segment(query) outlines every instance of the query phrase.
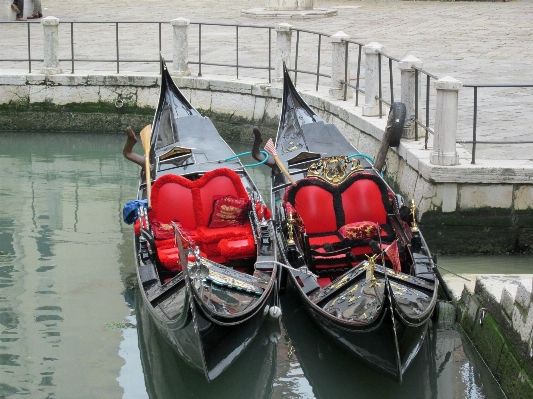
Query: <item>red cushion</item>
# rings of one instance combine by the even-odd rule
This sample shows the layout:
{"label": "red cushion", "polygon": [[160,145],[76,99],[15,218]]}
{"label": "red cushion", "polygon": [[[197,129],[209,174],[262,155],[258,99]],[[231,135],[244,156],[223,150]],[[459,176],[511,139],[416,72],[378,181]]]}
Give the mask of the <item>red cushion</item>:
{"label": "red cushion", "polygon": [[219,242],[218,247],[222,256],[229,260],[232,259],[236,259],[254,257],[256,254],[256,249],[254,240],[253,236],[249,236],[239,239],[224,239]]}
{"label": "red cushion", "polygon": [[335,243],[340,242],[339,238],[336,234],[332,234],[330,235],[314,237],[309,237],[309,242],[311,246],[321,246],[327,243],[331,244]]}
{"label": "red cushion", "polygon": [[352,184],[341,194],[345,218],[345,224],[364,221],[371,221],[380,224],[385,224],[387,221],[387,212],[384,207],[382,194],[377,184],[373,181],[369,179],[362,179],[356,181]]}
{"label": "red cushion", "polygon": [[248,212],[251,205],[249,200],[237,198],[231,195],[229,195],[222,197],[214,195],[213,210],[208,228],[215,228],[232,227],[242,225],[248,220]]}
{"label": "red cushion", "polygon": [[169,223],[162,223],[156,220],[151,222],[152,230],[155,238],[158,239],[169,239],[174,237],[174,231],[173,226]]}
{"label": "red cushion", "polygon": [[339,234],[344,238],[348,238],[353,240],[362,239],[366,239],[368,240],[377,237],[379,233],[379,226],[375,223],[368,221],[363,221],[361,222],[356,222],[348,224],[344,226],[339,229]]}
{"label": "red cushion", "polygon": [[250,235],[253,235],[250,223],[248,221],[246,224],[238,226],[221,228],[212,229],[201,227],[198,229],[197,233],[199,236],[199,240],[204,243],[217,242],[222,239],[242,237]]}
{"label": "red cushion", "polygon": [[329,192],[318,186],[310,185],[301,187],[296,194],[294,202],[294,206],[297,212],[304,222],[305,229],[308,234],[325,232],[337,230],[337,225],[335,212],[333,204],[333,195]]}

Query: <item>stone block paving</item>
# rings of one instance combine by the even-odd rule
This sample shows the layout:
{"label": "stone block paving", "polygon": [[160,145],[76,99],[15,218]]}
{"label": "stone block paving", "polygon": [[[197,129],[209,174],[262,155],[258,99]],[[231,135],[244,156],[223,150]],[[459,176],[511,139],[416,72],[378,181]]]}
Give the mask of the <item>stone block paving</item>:
{"label": "stone block paving", "polygon": [[[336,9],[339,15],[328,18],[306,19],[261,19],[241,16],[241,10],[261,7],[265,4],[258,0],[169,0],[165,1],[145,0],[90,1],[76,0],[43,0],[44,15],[60,18],[60,59],[71,57],[70,26],[66,21],[162,21],[162,53],[167,59],[172,57],[172,31],[168,21],[181,16],[192,21],[189,31],[189,61],[198,61],[198,26],[195,22],[223,23],[274,27],[279,22],[287,22],[295,27],[331,35],[343,30],[355,41],[365,44],[376,41],[385,46],[385,53],[399,59],[412,54],[423,61],[423,69],[438,77],[451,76],[466,84],[479,83],[498,84],[502,83],[533,84],[533,1],[497,2],[439,2],[326,0],[318,2],[315,7]],[[507,142],[515,140],[533,140],[533,88],[479,88],[478,93],[478,116],[477,139]],[[74,24],[74,43],[75,59],[116,59],[115,25],[101,24]],[[137,23],[119,26],[120,59],[157,60],[159,50],[158,25]],[[235,64],[235,28],[202,25],[202,60],[206,62]],[[268,66],[268,29],[241,28],[239,32],[239,65]],[[27,57],[27,26],[20,24],[0,24],[0,59]],[[533,163],[533,144],[497,145],[479,144],[476,150],[477,157],[489,159],[517,159]],[[473,88],[464,88],[460,91],[458,140],[472,140]],[[314,72],[317,67],[317,35],[301,33],[297,68]],[[76,61],[75,72],[92,71],[117,72],[113,62],[85,63]],[[32,57],[42,58],[42,27],[37,23],[31,25]],[[158,72],[156,63],[121,63],[119,71]],[[322,37],[321,73],[328,74],[331,61],[330,44],[327,37]],[[268,81],[268,71],[239,68],[239,77],[248,77]],[[235,68],[202,66],[203,74],[235,74]],[[357,45],[350,47],[351,81],[356,84]],[[27,72],[27,63],[0,62],[0,70],[4,73],[15,68]],[[299,73],[298,86],[304,88],[314,85],[316,77]],[[384,97],[389,98],[388,65],[383,62]],[[399,71],[394,71],[394,96],[399,99]],[[431,86],[430,115],[434,113],[435,91]],[[272,58],[275,53],[275,31],[272,31]],[[62,65],[65,71],[70,71],[71,63],[63,60]],[[193,75],[199,72],[197,65],[190,65]],[[420,88],[425,100],[425,77]],[[31,70],[39,71],[39,62],[34,62]],[[296,35],[293,35],[293,58],[295,54]],[[327,88],[328,78],[321,78],[321,83]],[[364,70],[359,79],[364,88]]]}

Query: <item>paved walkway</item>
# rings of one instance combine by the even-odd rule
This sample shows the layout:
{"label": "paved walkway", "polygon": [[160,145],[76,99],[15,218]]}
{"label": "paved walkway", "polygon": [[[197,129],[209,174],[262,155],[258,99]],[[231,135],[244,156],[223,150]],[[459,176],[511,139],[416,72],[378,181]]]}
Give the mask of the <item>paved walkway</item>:
{"label": "paved walkway", "polygon": [[[341,30],[350,35],[352,39],[363,43],[378,42],[386,46],[386,53],[398,59],[411,54],[422,60],[424,69],[439,77],[449,75],[465,83],[533,83],[533,1],[499,2],[441,2],[324,0],[315,5],[324,8],[337,8],[338,15],[330,18],[301,20],[255,19],[240,16],[240,10],[261,7],[265,4],[258,0],[119,0],[113,1],[105,0],[43,0],[44,16],[56,16],[61,20],[106,21],[114,20],[129,21],[167,21],[181,16],[195,22],[211,22],[274,26],[280,22],[288,22],[299,28],[331,34]],[[533,88],[521,89],[479,89],[478,140],[533,140],[532,122]],[[102,36],[101,25],[75,25],[75,44],[76,58],[114,58],[115,30],[110,25]],[[203,26],[202,59],[211,62],[235,62],[235,28]],[[157,58],[158,39],[155,27],[132,25],[120,30],[121,45],[129,43],[128,49],[121,51],[121,57]],[[249,64],[262,57],[265,63],[266,31],[242,30],[239,37],[239,63]],[[25,30],[8,25],[0,26],[0,34],[5,38],[0,45],[0,58],[27,56]],[[533,145],[479,145],[478,157],[503,159],[514,158],[533,162]],[[460,118],[458,139],[472,140],[472,110],[473,88],[464,88],[460,95]],[[298,68],[316,70],[316,36],[302,34]],[[61,58],[70,58],[70,27],[64,23],[60,28]],[[32,27],[32,57],[41,57],[42,29]],[[163,25],[163,54],[169,59],[172,55],[170,26]],[[189,32],[191,62],[197,59],[197,26],[192,26]],[[155,65],[133,64],[121,66],[121,70],[156,71]],[[327,73],[329,65],[329,40],[323,39],[323,72]],[[89,69],[114,71],[114,64],[90,64]],[[254,71],[241,69],[240,76],[253,76]],[[217,68],[204,68],[203,73],[218,73]],[[299,82],[306,83],[306,76],[299,75]],[[14,67],[0,63],[2,70]],[[76,64],[77,71],[84,69],[84,65]],[[71,63],[62,63],[63,68],[68,69]],[[350,59],[356,60],[358,54],[354,52]],[[399,87],[394,90],[399,96]],[[226,69],[225,74],[234,73]],[[395,79],[399,85],[399,74]],[[17,68],[27,67],[21,64]]]}

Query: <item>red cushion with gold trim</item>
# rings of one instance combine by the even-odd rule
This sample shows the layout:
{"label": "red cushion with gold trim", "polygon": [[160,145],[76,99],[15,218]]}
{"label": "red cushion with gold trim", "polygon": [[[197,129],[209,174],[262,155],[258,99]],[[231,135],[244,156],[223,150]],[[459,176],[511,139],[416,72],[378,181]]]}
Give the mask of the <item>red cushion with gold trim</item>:
{"label": "red cushion with gold trim", "polygon": [[247,221],[248,213],[251,205],[248,199],[237,198],[231,195],[225,196],[213,196],[213,210],[210,222],[208,226],[210,228],[232,227],[242,225]]}
{"label": "red cushion with gold trim", "polygon": [[368,221],[362,221],[348,224],[344,226],[339,229],[339,234],[344,238],[352,239],[353,240],[364,239],[368,240],[377,237],[379,233],[379,227],[376,223]]}

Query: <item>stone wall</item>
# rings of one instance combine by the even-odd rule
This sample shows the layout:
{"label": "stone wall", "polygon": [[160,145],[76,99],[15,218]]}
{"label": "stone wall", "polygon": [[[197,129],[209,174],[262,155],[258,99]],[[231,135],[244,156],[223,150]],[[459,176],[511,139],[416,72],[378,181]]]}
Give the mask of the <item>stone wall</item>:
{"label": "stone wall", "polygon": [[479,352],[506,394],[510,398],[533,398],[533,314],[532,287],[533,283],[531,277],[525,278],[518,276],[479,276],[475,283],[466,284],[458,304],[458,316],[457,320],[470,337]]}
{"label": "stone wall", "polygon": [[[435,165],[430,162],[431,151],[423,149],[422,142],[404,138],[398,148],[389,150],[385,175],[390,185],[407,199],[414,198],[425,237],[433,251],[439,253],[503,252],[528,251],[533,247],[533,186],[531,182],[533,168],[517,163],[479,160],[476,165],[470,165],[469,155],[461,146],[456,147],[461,162],[454,166]],[[32,73],[23,75],[0,75],[0,131],[82,131],[122,133],[129,124],[138,131],[152,120],[159,93],[159,78],[155,76],[136,75],[68,74],[45,75]],[[281,109],[282,88],[240,79],[187,76],[174,79],[184,94],[199,111],[211,117],[225,139],[235,141],[252,142],[252,125],[258,125],[269,137],[275,134]],[[301,88],[302,97],[321,117],[337,126],[359,151],[373,157],[377,153],[386,123],[386,118],[363,116],[361,107],[353,107],[353,101],[332,100],[326,93]]]}

